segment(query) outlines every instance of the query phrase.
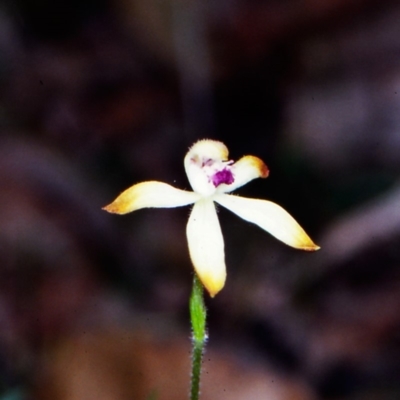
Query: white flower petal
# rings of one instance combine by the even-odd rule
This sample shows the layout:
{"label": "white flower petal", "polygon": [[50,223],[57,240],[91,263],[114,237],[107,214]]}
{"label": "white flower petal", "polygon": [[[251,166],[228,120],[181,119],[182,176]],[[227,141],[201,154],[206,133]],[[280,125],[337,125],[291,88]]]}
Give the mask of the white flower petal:
{"label": "white flower petal", "polygon": [[153,207],[158,208],[169,208],[183,206],[193,203],[198,200],[200,196],[196,193],[182,190],[173,187],[163,182],[149,181],[136,184],[124,191],[110,204],[103,208],[105,210],[111,213],[124,214],[143,208],[149,208]]}
{"label": "white flower petal", "polygon": [[268,177],[269,173],[268,167],[266,165],[262,160],[257,157],[253,156],[244,156],[231,166],[230,169],[234,177],[234,182],[230,184],[222,184],[218,187],[218,191],[223,193],[230,192],[246,184],[252,180],[258,178],[264,178]]}
{"label": "white flower petal", "polygon": [[245,198],[237,196],[224,194],[214,195],[213,200],[231,211],[247,221],[254,223],[288,245],[299,249],[312,251],[319,249],[319,246],[315,245],[300,225],[280,206],[272,202],[264,200]]}
{"label": "white flower petal", "polygon": [[213,298],[223,287],[226,279],[226,270],[224,252],[224,242],[218,218],[213,201],[209,199],[202,199],[194,204],[187,226],[187,234],[190,256],[195,269],[201,281]]}
{"label": "white flower petal", "polygon": [[203,196],[209,196],[216,192],[216,188],[215,187],[210,180],[204,169],[200,167],[196,159],[186,160],[185,158],[185,168],[188,179],[191,186],[194,192],[201,194]]}
{"label": "white flower petal", "polygon": [[228,156],[228,149],[222,142],[206,139],[197,142],[190,148],[184,159],[184,166],[190,185],[194,191],[203,195],[204,196],[208,196],[216,192],[216,189],[210,179],[210,174],[214,166],[219,167],[223,165],[223,161],[226,161]]}

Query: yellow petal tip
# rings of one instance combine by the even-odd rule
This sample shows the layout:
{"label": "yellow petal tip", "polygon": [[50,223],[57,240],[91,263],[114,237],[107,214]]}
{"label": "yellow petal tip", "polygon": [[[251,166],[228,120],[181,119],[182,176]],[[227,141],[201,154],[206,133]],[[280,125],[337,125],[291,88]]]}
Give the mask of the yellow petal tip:
{"label": "yellow petal tip", "polygon": [[114,213],[118,214],[119,213],[118,211],[118,207],[116,207],[114,203],[112,203],[106,206],[102,207],[102,210],[106,211],[110,213]]}
{"label": "yellow petal tip", "polygon": [[320,249],[320,246],[316,245],[307,234],[303,231],[303,234],[296,238],[295,242],[289,243],[291,242],[287,242],[287,244],[291,246],[300,250],[311,252],[316,251]]}
{"label": "yellow petal tip", "polygon": [[267,178],[269,175],[269,169],[263,160],[255,156],[249,155],[243,157],[237,162],[237,166],[239,166],[239,164],[242,169],[243,167],[244,166],[251,167],[251,170],[256,172],[256,176],[262,178]]}
{"label": "yellow petal tip", "polygon": [[302,249],[306,251],[316,251],[320,249],[321,247],[315,244],[311,244],[313,245],[304,246]]}
{"label": "yellow petal tip", "polygon": [[101,208],[103,210],[108,212],[112,214],[124,214],[126,213],[122,210],[120,205],[115,201]]}
{"label": "yellow petal tip", "polygon": [[137,202],[139,189],[144,185],[140,184],[137,184],[126,190],[117,197],[114,201],[107,205],[102,208],[104,210],[110,213],[117,214],[125,214],[134,211],[137,207]]}
{"label": "yellow petal tip", "polygon": [[213,289],[205,287],[208,292],[211,298],[214,298],[222,289],[222,287],[218,289]]}
{"label": "yellow petal tip", "polygon": [[252,162],[253,162],[255,166],[258,170],[261,178],[267,178],[269,175],[269,170],[267,166],[262,160],[257,157],[253,156],[249,156],[252,158]]}
{"label": "yellow petal tip", "polygon": [[218,277],[213,276],[210,274],[206,276],[203,273],[202,275],[198,274],[199,277],[201,281],[208,293],[209,293],[210,297],[214,298],[223,288],[225,284],[226,276],[225,272],[224,274]]}

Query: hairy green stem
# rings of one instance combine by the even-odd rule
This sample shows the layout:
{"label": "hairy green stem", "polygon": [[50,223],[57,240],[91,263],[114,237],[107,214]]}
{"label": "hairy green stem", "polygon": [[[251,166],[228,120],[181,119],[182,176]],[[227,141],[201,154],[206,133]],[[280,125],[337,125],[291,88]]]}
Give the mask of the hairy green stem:
{"label": "hairy green stem", "polygon": [[198,400],[200,392],[200,382],[202,361],[205,345],[207,340],[206,327],[206,310],[204,302],[203,289],[202,284],[195,273],[193,284],[193,287],[190,299],[190,314],[192,329],[192,368],[191,383],[190,400]]}

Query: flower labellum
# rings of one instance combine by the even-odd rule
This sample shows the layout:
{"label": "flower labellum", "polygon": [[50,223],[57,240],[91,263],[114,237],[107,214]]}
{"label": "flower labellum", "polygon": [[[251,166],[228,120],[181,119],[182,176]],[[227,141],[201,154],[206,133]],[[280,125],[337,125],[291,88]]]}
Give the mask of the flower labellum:
{"label": "flower labellum", "polygon": [[184,164],[187,176],[193,191],[184,191],[159,181],[149,181],[136,184],[124,191],[110,204],[103,209],[111,213],[124,214],[143,208],[170,208],[194,204],[189,219],[186,230],[190,256],[197,274],[210,295],[214,297],[224,286],[226,277],[224,242],[215,206],[215,202],[231,211],[245,220],[254,223],[288,245],[301,250],[314,251],[319,249],[295,220],[280,206],[270,201],[236,196],[229,193],[256,178],[266,178],[270,172],[263,161],[253,156],[244,156],[235,163],[228,159],[228,149],[222,142],[205,139],[197,142],[190,148],[184,159]]}

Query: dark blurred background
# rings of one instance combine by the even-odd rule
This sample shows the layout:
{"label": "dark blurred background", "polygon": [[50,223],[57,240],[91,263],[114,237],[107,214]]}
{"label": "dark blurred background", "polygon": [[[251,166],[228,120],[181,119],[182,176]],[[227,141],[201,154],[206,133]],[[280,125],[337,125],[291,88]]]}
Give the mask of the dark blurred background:
{"label": "dark blurred background", "polygon": [[223,209],[218,210],[225,239],[228,274],[226,288],[214,299],[208,299],[210,340],[204,367],[203,399],[336,400],[392,400],[400,398],[400,4],[390,0],[218,0],[72,0],[68,2],[44,0],[2,0],[0,8],[0,400],[72,400],[185,399],[188,392],[190,339],[187,303],[193,274],[184,233],[189,208],[145,210],[122,217],[108,214],[100,209],[133,183],[145,180],[161,180],[183,189],[190,189],[183,168],[183,158],[189,146],[201,138],[215,138],[226,143],[234,160],[248,153],[262,158],[272,171],[267,181],[255,181],[239,191],[242,195],[275,200],[292,214],[323,249],[313,254],[295,251]]}

